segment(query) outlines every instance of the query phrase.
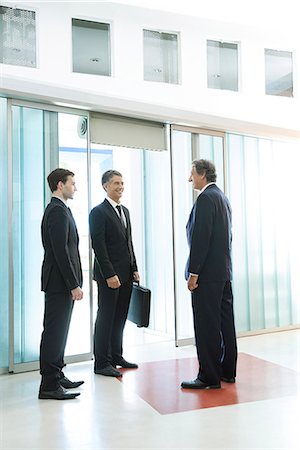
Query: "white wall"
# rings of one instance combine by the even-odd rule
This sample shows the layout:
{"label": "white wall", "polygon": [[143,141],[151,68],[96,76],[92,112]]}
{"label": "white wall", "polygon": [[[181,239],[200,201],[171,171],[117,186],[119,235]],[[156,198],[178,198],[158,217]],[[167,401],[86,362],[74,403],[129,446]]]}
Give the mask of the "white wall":
{"label": "white wall", "polygon": [[[194,125],[262,135],[300,137],[299,113],[300,109],[299,93],[300,89],[298,56],[300,49],[300,40],[294,36],[271,30],[207,20],[195,17],[122,5],[111,2],[25,2],[13,3],[17,8],[32,9],[37,13],[38,68],[34,69],[0,64],[0,89],[4,94],[21,96],[30,99],[70,103],[96,110]],[[71,18],[110,22],[112,27],[112,47],[113,77],[72,73],[72,47]],[[181,85],[173,85],[143,81],[143,28],[153,29],[180,33],[181,53]],[[206,39],[241,42],[241,92],[235,92],[207,89],[206,84]],[[293,51],[295,64],[294,75],[294,98],[264,95],[264,48]],[[2,2],[3,5],[11,6],[10,2]]]}

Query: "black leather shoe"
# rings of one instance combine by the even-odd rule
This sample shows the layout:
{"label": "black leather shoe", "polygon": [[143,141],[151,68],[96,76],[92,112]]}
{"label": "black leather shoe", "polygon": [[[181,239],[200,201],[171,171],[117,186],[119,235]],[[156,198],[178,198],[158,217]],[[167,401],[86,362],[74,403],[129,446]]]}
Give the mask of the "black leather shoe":
{"label": "black leather shoe", "polygon": [[212,389],[218,389],[222,386],[220,384],[210,385],[203,382],[197,378],[196,379],[189,381],[184,381],[181,383],[181,387],[183,388],[190,389],[207,389],[205,390]]}
{"label": "black leather shoe", "polygon": [[80,393],[78,392],[74,392],[70,393],[61,386],[60,387],[53,391],[46,391],[40,390],[39,393],[38,398],[41,399],[47,399],[64,400],[73,399],[80,395]]}
{"label": "black leather shoe", "polygon": [[66,377],[65,376],[59,380],[60,383],[62,387],[67,388],[65,389],[70,389],[77,388],[83,384],[84,382],[85,381],[81,381],[73,382]]}
{"label": "black leather shoe", "polygon": [[112,363],[113,367],[117,367],[118,366],[124,368],[130,369],[134,369],[138,368],[138,365],[135,363],[131,363],[127,361],[123,358],[118,362],[114,362]]}
{"label": "black leather shoe", "polygon": [[116,377],[122,377],[122,373],[110,365],[106,367],[101,369],[95,369],[94,373],[96,374],[100,374],[105,376]]}
{"label": "black leather shoe", "polygon": [[221,376],[221,381],[223,381],[227,383],[235,383],[235,377],[230,378],[222,377]]}

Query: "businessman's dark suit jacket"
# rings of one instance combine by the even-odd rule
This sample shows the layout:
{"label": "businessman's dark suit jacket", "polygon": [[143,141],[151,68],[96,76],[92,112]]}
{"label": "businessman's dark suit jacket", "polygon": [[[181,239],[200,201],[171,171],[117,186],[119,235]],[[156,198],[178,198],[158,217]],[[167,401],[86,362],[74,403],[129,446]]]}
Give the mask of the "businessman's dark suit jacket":
{"label": "businessman's dark suit jacket", "polygon": [[121,283],[127,281],[137,269],[136,261],[133,249],[130,218],[128,209],[122,206],[126,219],[127,225],[127,229],[125,229],[111,204],[106,199],[93,209],[90,214],[90,229],[93,249],[95,254],[94,267],[94,279],[99,282],[118,274]]}
{"label": "businessman's dark suit jacket", "polygon": [[231,246],[232,237],[231,230],[231,208],[228,199],[220,189],[213,183],[205,189],[198,197],[192,209],[187,225],[187,238],[190,249],[190,253],[187,265],[187,273],[199,274],[201,281],[227,281],[232,279]]}
{"label": "businessman's dark suit jacket", "polygon": [[[105,199],[102,203],[97,206],[91,211],[89,220],[92,245],[95,254],[94,267],[94,278],[98,284],[98,291],[99,307],[95,327],[94,341],[95,353],[95,369],[100,369],[108,365],[111,361],[116,362],[122,358],[122,348],[123,330],[127,316],[132,287],[133,272],[137,271],[137,265],[132,243],[131,224],[128,208],[122,206],[126,219],[127,228],[125,229],[112,205]],[[116,275],[119,277],[122,286],[118,289],[112,289],[107,286],[106,278],[107,279]]]}
{"label": "businessman's dark suit jacket", "polygon": [[[231,209],[228,199],[216,185],[212,183],[198,197],[192,209],[187,225],[187,238],[190,250],[186,268],[186,278],[190,273],[199,275],[198,281],[199,287],[193,291],[192,296],[196,342],[200,366],[199,379],[210,384],[216,384],[220,382],[220,375],[228,378],[235,377],[236,347],[232,302],[232,293],[230,281],[232,277],[231,248],[232,235],[231,228]],[[224,344],[226,349],[224,354]]]}
{"label": "businessman's dark suit jacket", "polygon": [[60,199],[53,196],[45,211],[42,222],[42,241],[44,249],[44,258],[42,268],[42,290],[45,292],[68,292],[77,287],[82,285],[82,273],[81,264],[78,247],[79,243],[79,239],[76,225],[70,210]]}
{"label": "businessman's dark suit jacket", "polygon": [[42,266],[41,288],[46,293],[45,298],[44,329],[42,334],[40,354],[40,364],[42,377],[41,390],[54,390],[59,386],[58,381],[62,374],[61,370],[63,366],[64,353],[73,306],[73,302],[70,290],[82,285],[82,271],[78,247],[79,241],[76,225],[70,209],[59,199],[53,196],[44,213],[41,229],[44,249],[44,258]]}

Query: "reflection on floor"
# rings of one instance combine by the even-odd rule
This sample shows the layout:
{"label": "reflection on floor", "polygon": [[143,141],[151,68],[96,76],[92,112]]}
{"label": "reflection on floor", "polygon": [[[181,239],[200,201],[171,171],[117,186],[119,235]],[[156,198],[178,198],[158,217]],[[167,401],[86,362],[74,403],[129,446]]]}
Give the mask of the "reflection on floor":
{"label": "reflection on floor", "polygon": [[125,345],[125,358],[140,363],[140,369],[124,372],[123,381],[93,374],[93,362],[70,365],[66,367],[66,375],[73,380],[85,379],[85,384],[79,388],[81,394],[77,399],[63,402],[36,399],[40,377],[38,372],[0,376],[0,450],[75,450],[130,449],[165,450],[169,449],[184,450],[188,449],[265,450],[292,450],[298,448],[299,434],[299,331],[295,330],[238,339],[239,363],[237,382],[234,386],[222,384],[222,389],[214,391],[181,391],[180,381],[196,377],[197,365],[194,346],[175,348],[173,342],[152,340],[134,345]]}
{"label": "reflection on floor", "polygon": [[[238,378],[235,384],[222,383],[221,389],[210,391],[179,389],[182,380],[189,380],[194,378],[198,371],[198,363],[197,358],[190,358],[144,363],[137,370],[129,370],[121,369],[124,378],[120,378],[126,388],[130,388],[161,414],[166,414],[235,404],[269,399],[282,397],[294,394],[298,376],[297,372],[241,352],[238,359]],[[161,374],[168,374],[168,377],[162,378]]]}

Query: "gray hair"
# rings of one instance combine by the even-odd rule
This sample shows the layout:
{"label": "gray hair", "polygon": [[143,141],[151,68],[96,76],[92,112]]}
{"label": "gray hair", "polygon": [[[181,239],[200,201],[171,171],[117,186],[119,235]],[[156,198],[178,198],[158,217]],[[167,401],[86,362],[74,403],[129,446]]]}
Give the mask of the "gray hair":
{"label": "gray hair", "polygon": [[203,175],[204,172],[208,182],[216,182],[217,177],[216,170],[215,166],[211,161],[203,159],[198,159],[200,160],[194,160],[191,164],[195,167],[196,171],[199,175]]}
{"label": "gray hair", "polygon": [[110,182],[113,177],[114,176],[118,176],[122,177],[122,174],[119,172],[115,170],[109,170],[104,173],[103,172],[102,179],[102,186],[107,183]]}

